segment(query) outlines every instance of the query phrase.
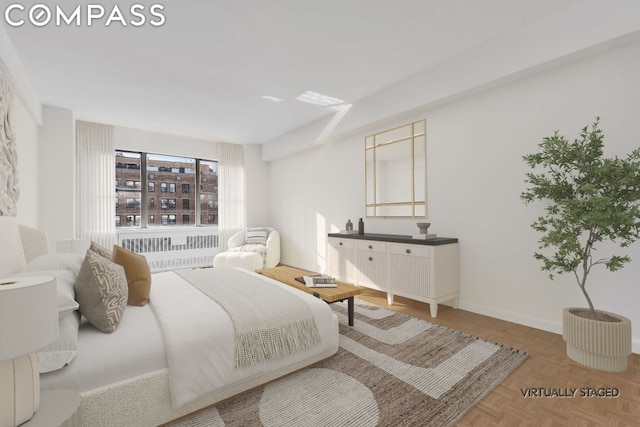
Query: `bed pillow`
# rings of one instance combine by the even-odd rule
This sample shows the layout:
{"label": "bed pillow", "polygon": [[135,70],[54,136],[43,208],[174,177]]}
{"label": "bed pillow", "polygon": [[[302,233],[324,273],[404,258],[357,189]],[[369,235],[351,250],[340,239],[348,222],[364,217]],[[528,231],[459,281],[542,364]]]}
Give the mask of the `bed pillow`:
{"label": "bed pillow", "polygon": [[245,244],[259,244],[266,245],[267,239],[270,229],[265,227],[259,228],[256,227],[252,228],[247,228],[245,236]]}
{"label": "bed pillow", "polygon": [[108,259],[88,249],[74,286],[75,292],[81,314],[100,331],[107,333],[113,332],[119,324],[127,304],[128,292],[127,281],[124,268]]}
{"label": "bed pillow", "polygon": [[64,254],[48,254],[37,257],[30,261],[21,271],[24,272],[30,272],[48,270],[70,270],[76,275],[78,274],[84,258],[81,254],[66,253]]}
{"label": "bed pillow", "polygon": [[149,298],[151,283],[151,273],[147,262],[146,257],[127,250],[114,244],[112,261],[124,267],[128,285],[128,305],[142,306],[146,304]]}
{"label": "bed pillow", "polygon": [[101,256],[110,260],[112,259],[112,252],[108,249],[101,245],[93,241],[91,241],[89,249],[90,250],[100,255]]}
{"label": "bed pillow", "polygon": [[63,318],[59,322],[59,334],[57,339],[52,343],[41,349],[36,352],[39,362],[39,372],[42,373],[50,372],[61,369],[71,363],[78,351],[78,336],[80,320],[80,315],[77,311],[72,314]]}
{"label": "bed pillow", "polygon": [[[62,319],[78,309],[79,305],[75,298],[74,286],[77,276],[78,275],[71,270],[67,269],[54,269],[28,270],[25,268],[19,273],[13,275],[10,277],[24,277],[37,275],[40,276],[51,276],[56,279],[57,295],[58,319]],[[54,265],[47,265],[50,267],[54,267]]]}

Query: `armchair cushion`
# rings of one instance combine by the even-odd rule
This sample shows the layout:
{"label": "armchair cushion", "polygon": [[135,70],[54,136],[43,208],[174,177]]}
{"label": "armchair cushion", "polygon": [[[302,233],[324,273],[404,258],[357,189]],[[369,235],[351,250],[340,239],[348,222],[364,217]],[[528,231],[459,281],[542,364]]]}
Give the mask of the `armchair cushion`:
{"label": "armchair cushion", "polygon": [[252,252],[260,254],[263,259],[266,257],[267,251],[267,246],[263,244],[246,244],[244,245],[228,249],[228,252]]}
{"label": "armchair cushion", "polygon": [[250,245],[259,244],[266,245],[268,236],[271,230],[272,229],[266,228],[247,228],[245,236],[245,245]]}

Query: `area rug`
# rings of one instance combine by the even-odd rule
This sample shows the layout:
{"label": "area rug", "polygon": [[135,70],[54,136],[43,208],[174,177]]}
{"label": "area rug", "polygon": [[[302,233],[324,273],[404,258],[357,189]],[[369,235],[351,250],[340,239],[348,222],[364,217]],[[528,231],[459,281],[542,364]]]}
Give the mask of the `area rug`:
{"label": "area rug", "polygon": [[172,427],[263,426],[267,427],[406,426],[451,426],[529,357],[526,353],[362,301],[356,300],[354,328],[347,326],[347,303],[331,304],[340,321],[340,348],[335,355],[319,363],[278,380],[247,392],[213,407],[171,424]]}

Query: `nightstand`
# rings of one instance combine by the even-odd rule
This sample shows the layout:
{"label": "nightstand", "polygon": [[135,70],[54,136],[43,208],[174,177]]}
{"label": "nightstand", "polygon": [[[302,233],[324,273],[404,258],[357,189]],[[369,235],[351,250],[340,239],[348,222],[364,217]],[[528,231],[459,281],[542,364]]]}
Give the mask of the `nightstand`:
{"label": "nightstand", "polygon": [[21,425],[21,427],[81,427],[82,423],[80,407],[81,399],[79,394],[71,390],[41,390],[39,408],[31,419],[27,422]]}

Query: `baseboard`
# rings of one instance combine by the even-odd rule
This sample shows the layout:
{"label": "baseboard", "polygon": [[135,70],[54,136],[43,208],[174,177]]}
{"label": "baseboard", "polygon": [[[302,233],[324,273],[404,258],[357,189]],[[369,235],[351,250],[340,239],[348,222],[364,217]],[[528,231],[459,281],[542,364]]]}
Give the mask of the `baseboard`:
{"label": "baseboard", "polygon": [[[467,302],[460,300],[459,305],[460,309],[487,316],[542,330],[562,335],[562,322],[554,322],[529,316],[525,316],[519,313],[503,310],[499,310],[494,308]],[[632,349],[633,353],[640,354],[640,339],[632,339]]]}

